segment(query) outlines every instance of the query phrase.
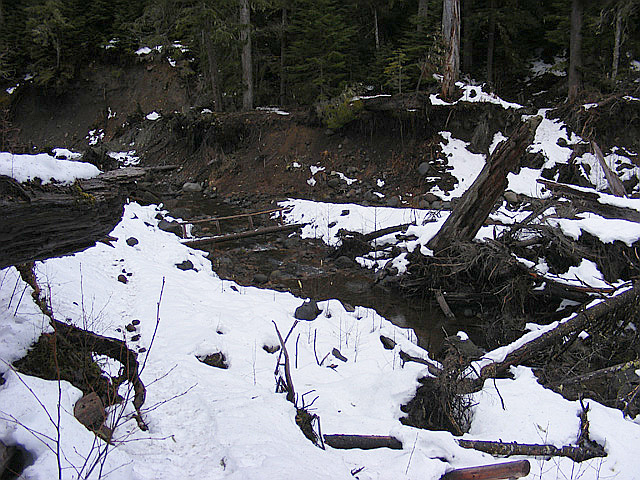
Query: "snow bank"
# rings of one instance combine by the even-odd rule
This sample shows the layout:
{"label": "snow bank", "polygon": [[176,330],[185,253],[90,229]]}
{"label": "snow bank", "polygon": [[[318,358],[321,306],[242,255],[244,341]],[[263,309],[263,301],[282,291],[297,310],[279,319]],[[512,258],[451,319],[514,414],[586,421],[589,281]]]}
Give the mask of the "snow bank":
{"label": "snow bank", "polygon": [[21,183],[39,178],[46,184],[52,181],[64,183],[71,183],[77,179],[85,179],[94,177],[102,173],[93,165],[88,163],[57,159],[45,153],[31,155],[27,154],[14,154],[6,152],[0,152],[0,174],[9,176]]}

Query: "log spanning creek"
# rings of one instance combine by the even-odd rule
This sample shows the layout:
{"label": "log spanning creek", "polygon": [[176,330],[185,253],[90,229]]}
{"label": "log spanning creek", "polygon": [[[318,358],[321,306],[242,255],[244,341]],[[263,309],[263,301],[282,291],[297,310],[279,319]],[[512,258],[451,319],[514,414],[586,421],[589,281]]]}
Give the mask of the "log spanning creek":
{"label": "log spanning creek", "polygon": [[[234,281],[243,286],[254,286],[289,292],[304,299],[309,298],[319,301],[335,299],[348,306],[371,308],[398,326],[413,329],[417,336],[419,345],[436,354],[441,348],[445,337],[464,329],[473,339],[479,330],[472,312],[458,320],[447,318],[433,298],[406,298],[382,288],[376,281],[375,271],[360,266],[354,262],[346,263],[330,257],[332,249],[318,240],[301,238],[297,231],[283,228],[268,214],[272,209],[251,209],[251,212],[268,212],[263,214],[248,216],[246,210],[230,203],[193,194],[182,196],[168,205],[171,216],[195,221],[185,228],[195,247],[208,252],[214,270],[221,278]],[[202,242],[200,238],[223,237],[224,241]],[[252,236],[246,234],[257,230],[265,233]],[[214,218],[219,220],[201,221]]]}

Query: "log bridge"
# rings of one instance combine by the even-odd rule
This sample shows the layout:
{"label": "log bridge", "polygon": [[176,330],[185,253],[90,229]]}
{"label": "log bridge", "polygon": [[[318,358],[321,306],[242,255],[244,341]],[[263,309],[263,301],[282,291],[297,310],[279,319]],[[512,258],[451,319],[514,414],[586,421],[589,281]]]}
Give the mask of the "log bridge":
{"label": "log bridge", "polygon": [[[183,244],[192,247],[206,244],[215,243],[246,238],[278,232],[296,230],[305,224],[284,224],[284,214],[291,209],[289,207],[279,208],[239,214],[219,217],[211,217],[195,220],[188,220],[180,222],[182,229]],[[188,238],[187,225],[213,223],[216,227],[218,235],[198,238]],[[242,218],[246,218],[248,222],[248,230],[226,234],[222,234],[220,223],[223,220],[232,220]],[[276,214],[278,225],[256,228],[254,222],[254,217],[261,215],[269,215]]]}

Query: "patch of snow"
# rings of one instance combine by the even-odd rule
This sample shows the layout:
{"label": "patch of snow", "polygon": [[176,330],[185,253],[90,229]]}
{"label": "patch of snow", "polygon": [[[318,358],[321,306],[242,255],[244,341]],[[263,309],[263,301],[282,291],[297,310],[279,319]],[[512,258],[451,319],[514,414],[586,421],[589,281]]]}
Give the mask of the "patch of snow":
{"label": "patch of snow", "polygon": [[142,55],[146,55],[150,54],[153,50],[149,47],[140,47],[135,53],[135,54],[140,56]]}
{"label": "patch of snow", "polygon": [[170,66],[175,67],[176,67],[176,61],[169,57],[167,57],[167,60],[170,65]]}
{"label": "patch of snow", "polygon": [[136,150],[131,150],[129,151],[115,152],[107,152],[107,155],[122,164],[123,167],[126,167],[140,164],[140,157],[136,156]]}
{"label": "patch of snow", "polygon": [[153,121],[158,120],[161,116],[160,114],[155,111],[154,111],[150,113],[144,117],[148,120]]}
{"label": "patch of snow", "polygon": [[477,154],[470,152],[467,148],[469,143],[452,137],[451,133],[444,131],[440,133],[446,143],[441,143],[443,153],[446,157],[448,165],[453,169],[449,172],[459,181],[452,190],[444,193],[444,197],[460,197],[469,187],[473,183],[485,164],[485,156],[481,154]]}
{"label": "patch of snow", "polygon": [[337,176],[342,180],[348,184],[349,186],[358,181],[358,180],[354,178],[350,178],[340,172],[332,171],[331,174]]}
{"label": "patch of snow", "polygon": [[201,111],[201,114],[211,114],[214,112],[211,109],[205,108]]}
{"label": "patch of snow", "polygon": [[597,103],[588,103],[581,106],[586,110],[590,110],[589,109],[598,107],[600,105]]}
{"label": "patch of snow", "polygon": [[87,138],[90,146],[94,146],[96,145],[104,139],[105,134],[103,129],[94,129],[89,131],[87,136],[84,138]]}
{"label": "patch of snow", "polygon": [[76,152],[74,152],[64,148],[57,148],[53,149],[55,159],[72,160],[77,160],[81,158],[83,154]]}
{"label": "patch of snow", "polygon": [[317,182],[315,179],[316,178],[310,177],[312,178],[307,179],[307,184],[309,184],[311,186],[315,186]]}
{"label": "patch of snow", "polygon": [[19,84],[18,85],[10,87],[5,90],[9,95],[13,94],[16,89],[18,88]]}
{"label": "patch of snow", "polygon": [[491,144],[489,147],[489,153],[492,154],[500,143],[508,139],[502,132],[498,131],[494,136],[492,140]]}
{"label": "patch of snow", "polygon": [[85,179],[95,177],[101,173],[99,169],[93,165],[88,163],[66,160],[59,160],[47,154],[13,154],[6,152],[0,152],[0,174],[9,176],[22,183],[36,178],[40,178],[44,184],[55,181],[67,184],[72,183],[77,179]]}
{"label": "patch of snow", "polygon": [[313,165],[309,167],[312,175],[314,175],[317,173],[325,170],[325,167],[319,166],[313,166]]}
{"label": "patch of snow", "polygon": [[380,179],[377,179],[376,182],[377,187],[380,188],[384,187],[385,183],[384,180]]}
{"label": "patch of snow", "polygon": [[282,110],[276,107],[256,107],[256,110],[269,112],[284,116],[290,115],[290,113]]}

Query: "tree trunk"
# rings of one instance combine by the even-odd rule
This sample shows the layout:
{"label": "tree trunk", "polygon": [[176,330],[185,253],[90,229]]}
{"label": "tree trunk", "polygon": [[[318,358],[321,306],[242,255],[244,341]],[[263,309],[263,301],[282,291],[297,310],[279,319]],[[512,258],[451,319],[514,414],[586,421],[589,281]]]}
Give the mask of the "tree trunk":
{"label": "tree trunk", "polygon": [[583,0],[572,0],[570,39],[570,59],[568,77],[568,101],[571,102],[575,101],[582,87],[582,34],[583,12],[584,9]]}
{"label": "tree trunk", "polygon": [[468,74],[471,72],[473,65],[473,47],[470,24],[472,5],[472,0],[463,0],[463,4],[464,20],[462,32],[463,36],[463,62],[462,71]]}
{"label": "tree trunk", "polygon": [[242,46],[241,60],[242,66],[243,96],[243,110],[251,110],[253,107],[253,81],[252,58],[251,28],[250,17],[250,9],[249,0],[240,0],[240,19],[241,33],[240,38]]}
{"label": "tree trunk", "polygon": [[210,32],[211,28],[208,24],[207,28],[203,29],[201,33],[203,47],[206,53],[209,69],[209,78],[214,104],[214,111],[223,111],[222,99],[218,82],[218,74],[217,57],[212,42]]}
{"label": "tree trunk", "polygon": [[460,54],[460,0],[444,0],[443,7],[442,29],[443,39],[445,47],[445,58],[442,89],[442,95],[446,100],[452,97],[455,87],[455,83],[458,79],[459,74]]}
{"label": "tree trunk", "polygon": [[374,6],[373,10],[374,12],[374,21],[375,37],[375,41],[376,51],[379,50],[380,45],[379,36],[379,28],[378,21],[377,10]]}
{"label": "tree trunk", "polygon": [[498,198],[503,192],[507,185],[507,174],[515,169],[518,165],[527,148],[532,141],[536,130],[542,119],[538,116],[531,118],[521,125],[488,159],[486,164],[474,182],[461,198],[458,205],[435,236],[429,242],[427,246],[437,254],[458,241],[471,241],[485,221]]}
{"label": "tree trunk", "polygon": [[22,185],[9,177],[0,176],[0,268],[70,254],[88,248],[111,232],[122,216],[124,202],[133,188],[133,183],[144,175],[145,170],[140,168],[128,168],[105,173],[95,178],[78,181],[71,186],[38,185]]}
{"label": "tree trunk", "polygon": [[490,5],[490,11],[487,50],[487,83],[492,84],[493,82],[493,61],[495,46],[495,37],[496,15],[496,0],[491,0]]}
{"label": "tree trunk", "polygon": [[616,79],[618,71],[621,42],[622,33],[623,13],[624,6],[622,3],[618,5],[616,13],[615,31],[614,44],[613,55],[612,68],[612,72],[611,76],[612,80]]}
{"label": "tree trunk", "polygon": [[418,18],[419,16],[417,27],[417,32],[422,32],[423,28],[423,24],[425,23],[428,16],[428,0],[419,0],[418,11]]}
{"label": "tree trunk", "polygon": [[281,23],[280,52],[280,105],[284,107],[285,101],[285,66],[286,38],[287,16],[287,8],[283,6],[282,11]]}

